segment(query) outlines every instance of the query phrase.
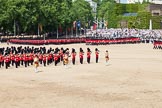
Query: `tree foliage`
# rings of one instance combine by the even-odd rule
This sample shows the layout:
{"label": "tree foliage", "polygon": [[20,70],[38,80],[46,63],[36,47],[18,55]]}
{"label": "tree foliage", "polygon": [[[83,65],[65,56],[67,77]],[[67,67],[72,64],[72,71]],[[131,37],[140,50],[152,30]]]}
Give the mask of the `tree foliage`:
{"label": "tree foliage", "polygon": [[43,29],[42,33],[43,32],[52,32],[54,29],[55,31],[60,24],[63,28],[71,27],[73,21],[78,19],[85,23],[87,17],[88,19],[92,18],[92,15],[91,8],[88,2],[86,2],[83,0],[78,0],[74,2],[71,1],[73,0],[0,0],[0,32],[5,32],[3,33],[9,32],[13,33],[14,29],[14,23],[16,26],[16,30],[17,34],[23,33],[36,34],[37,34],[38,26],[42,25],[41,26]]}
{"label": "tree foliage", "polygon": [[98,10],[98,17],[99,19],[103,19],[107,21],[108,21],[108,26],[111,27],[116,27],[117,25],[116,19],[117,19],[116,11],[115,6],[116,4],[113,2],[111,2],[107,1],[109,2],[104,1],[104,3],[103,1]]}
{"label": "tree foliage", "polygon": [[[37,34],[38,28],[38,26],[41,26],[42,30],[41,32],[51,32],[56,31],[56,29],[60,26],[64,29],[71,28],[74,21],[78,21],[78,19],[81,23],[81,26],[84,27],[88,21],[93,20],[94,20],[94,17],[89,3],[84,0],[75,0],[73,3],[72,0],[0,0],[0,32],[7,33],[13,33],[14,31],[14,24],[16,27],[16,34],[26,33],[31,34]],[[97,15],[98,19],[108,21],[108,27],[110,28],[114,28],[119,27],[121,19],[122,20],[126,20],[128,23],[128,27],[131,28],[148,28],[149,24],[149,20],[152,19],[153,24],[153,28],[160,28],[160,23],[162,19],[160,16],[151,16],[151,13],[146,11],[146,7],[150,4],[146,2],[142,4],[138,3],[134,4],[120,4],[115,2],[115,0],[101,0],[92,0],[97,3],[98,7],[97,8]],[[137,16],[123,16],[124,13],[137,13]]]}

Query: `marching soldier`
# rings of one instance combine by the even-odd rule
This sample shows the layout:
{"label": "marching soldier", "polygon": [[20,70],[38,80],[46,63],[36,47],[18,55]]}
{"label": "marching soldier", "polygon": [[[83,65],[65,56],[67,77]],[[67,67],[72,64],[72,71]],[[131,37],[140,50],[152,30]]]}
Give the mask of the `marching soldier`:
{"label": "marching soldier", "polygon": [[23,65],[23,56],[24,55],[20,54],[20,64]]}
{"label": "marching soldier", "polygon": [[63,60],[63,50],[65,49],[61,48],[60,51],[60,58],[62,62]]}
{"label": "marching soldier", "polygon": [[48,54],[47,59],[47,65],[51,64],[50,63],[50,58],[51,60],[50,55],[51,54]]}
{"label": "marching soldier", "polygon": [[30,53],[29,58],[29,64],[30,62],[32,66],[33,64],[33,55],[34,57],[33,53]]}
{"label": "marching soldier", "polygon": [[59,58],[58,60],[58,54],[56,50],[54,53],[54,62],[56,67],[58,63]]}
{"label": "marching soldier", "polygon": [[46,62],[47,58],[45,53],[43,56],[43,62],[44,66],[46,66]]}
{"label": "marching soldier", "polygon": [[91,52],[89,48],[87,48],[87,63],[90,64]]}
{"label": "marching soldier", "polygon": [[95,51],[96,59],[96,63],[98,63],[99,53],[99,51],[96,47]]}
{"label": "marching soldier", "polygon": [[15,58],[14,62],[15,60],[15,67],[18,68],[19,64],[19,56],[20,55],[16,54]]}
{"label": "marching soldier", "polygon": [[75,61],[76,53],[74,48],[73,47],[71,55],[72,59],[73,66],[74,64],[75,66]]}
{"label": "marching soldier", "polygon": [[83,58],[84,52],[82,48],[80,48],[79,56],[80,60],[80,64],[83,64]]}
{"label": "marching soldier", "polygon": [[43,55],[41,54],[39,54],[39,61],[41,65],[43,60]]}
{"label": "marching soldier", "polygon": [[5,63],[6,69],[8,69],[10,61],[10,59],[9,55],[6,55],[4,59]]}

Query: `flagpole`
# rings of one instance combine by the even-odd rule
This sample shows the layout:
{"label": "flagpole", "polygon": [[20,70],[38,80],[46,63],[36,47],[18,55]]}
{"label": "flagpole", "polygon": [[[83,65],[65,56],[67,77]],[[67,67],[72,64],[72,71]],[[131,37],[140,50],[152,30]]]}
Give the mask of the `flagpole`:
{"label": "flagpole", "polygon": [[57,40],[58,38],[58,25],[57,27]]}
{"label": "flagpole", "polygon": [[149,29],[152,30],[152,20],[150,18],[150,22]]}

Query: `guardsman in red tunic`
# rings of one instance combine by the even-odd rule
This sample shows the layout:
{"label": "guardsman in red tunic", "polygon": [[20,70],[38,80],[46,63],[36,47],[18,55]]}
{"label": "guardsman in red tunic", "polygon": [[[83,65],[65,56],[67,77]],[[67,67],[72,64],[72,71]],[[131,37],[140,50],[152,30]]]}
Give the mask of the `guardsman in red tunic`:
{"label": "guardsman in red tunic", "polygon": [[17,54],[16,53],[15,60],[14,59],[16,68],[18,68],[19,64],[19,55]]}
{"label": "guardsman in red tunic", "polygon": [[43,56],[43,62],[44,66],[46,66],[46,62],[47,58],[45,53]]}
{"label": "guardsman in red tunic", "polygon": [[54,58],[55,66],[57,66],[58,60],[58,55],[56,51],[54,54]]}
{"label": "guardsman in red tunic", "polygon": [[75,61],[76,55],[75,49],[72,49],[71,58],[72,56],[72,61],[73,65],[75,65]]}
{"label": "guardsman in red tunic", "polygon": [[50,54],[48,54],[47,59],[47,65],[51,64],[50,63]]}
{"label": "guardsman in red tunic", "polygon": [[58,60],[57,61],[57,65],[61,60],[60,50],[58,49],[57,54]]}
{"label": "guardsman in red tunic", "polygon": [[53,60],[53,58],[52,60],[53,56],[50,52],[49,57],[50,58],[49,63],[51,64]]}
{"label": "guardsman in red tunic", "polygon": [[79,54],[80,62],[82,65],[83,63],[83,57],[84,53],[81,47],[80,50]]}
{"label": "guardsman in red tunic", "polygon": [[9,55],[6,55],[4,59],[6,67],[7,70],[9,66],[10,59]]}
{"label": "guardsman in red tunic", "polygon": [[90,64],[91,52],[89,48],[87,48],[87,63]]}
{"label": "guardsman in red tunic", "polygon": [[18,66],[20,66],[20,54],[18,54]]}
{"label": "guardsman in red tunic", "polygon": [[30,53],[29,58],[29,64],[30,62],[32,66],[33,64],[33,55],[34,57],[33,53]]}
{"label": "guardsman in red tunic", "polygon": [[26,68],[27,66],[28,58],[26,54],[24,54],[23,57],[24,62],[25,66]]}
{"label": "guardsman in red tunic", "polygon": [[30,57],[29,52],[26,57],[27,61],[27,62],[28,67],[30,62],[29,57]]}
{"label": "guardsman in red tunic", "polygon": [[42,64],[43,56],[42,54],[39,54],[39,60],[40,64]]}
{"label": "guardsman in red tunic", "polygon": [[96,47],[95,51],[96,59],[96,63],[98,63],[99,53],[99,51]]}
{"label": "guardsman in red tunic", "polygon": [[61,54],[59,50],[57,54],[58,60],[57,64],[58,63],[62,62],[61,61]]}

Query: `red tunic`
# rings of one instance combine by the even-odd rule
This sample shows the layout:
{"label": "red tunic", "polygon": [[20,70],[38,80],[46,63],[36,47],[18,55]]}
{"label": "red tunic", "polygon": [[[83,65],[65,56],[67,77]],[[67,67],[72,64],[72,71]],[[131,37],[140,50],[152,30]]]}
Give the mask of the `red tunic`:
{"label": "red tunic", "polygon": [[39,60],[43,60],[43,55],[41,55],[43,54],[39,55]]}
{"label": "red tunic", "polygon": [[72,59],[75,59],[76,53],[72,53]]}
{"label": "red tunic", "polygon": [[56,53],[54,56],[54,61],[57,61],[58,59],[58,55]]}
{"label": "red tunic", "polygon": [[29,57],[29,60],[33,60],[33,54],[31,53]]}
{"label": "red tunic", "polygon": [[49,61],[51,57],[50,56],[49,54],[47,58]]}
{"label": "red tunic", "polygon": [[24,57],[24,61],[28,61],[29,59],[29,57],[25,55]]}
{"label": "red tunic", "polygon": [[46,56],[44,54],[43,59],[43,61],[46,61]]}
{"label": "red tunic", "polygon": [[15,58],[15,56],[13,55],[11,55],[11,60],[14,60]]}
{"label": "red tunic", "polygon": [[19,56],[15,56],[15,62],[19,62],[20,58],[19,60]]}
{"label": "red tunic", "polygon": [[61,49],[60,54],[60,56],[63,57],[63,51]]}
{"label": "red tunic", "polygon": [[4,59],[6,64],[7,63],[10,61],[10,58],[6,56]]}
{"label": "red tunic", "polygon": [[23,59],[23,56],[22,55],[19,57],[20,61],[24,60]]}
{"label": "red tunic", "polygon": [[87,58],[90,58],[91,52],[87,52]]}
{"label": "red tunic", "polygon": [[96,52],[95,55],[96,53],[96,58],[100,57],[99,56],[99,54],[97,50]]}
{"label": "red tunic", "polygon": [[83,58],[83,55],[85,55],[81,52],[80,51],[79,57],[82,58]]}
{"label": "red tunic", "polygon": [[4,58],[1,54],[0,58],[0,62],[3,62],[4,60]]}

